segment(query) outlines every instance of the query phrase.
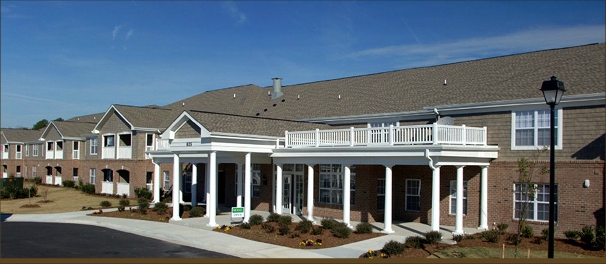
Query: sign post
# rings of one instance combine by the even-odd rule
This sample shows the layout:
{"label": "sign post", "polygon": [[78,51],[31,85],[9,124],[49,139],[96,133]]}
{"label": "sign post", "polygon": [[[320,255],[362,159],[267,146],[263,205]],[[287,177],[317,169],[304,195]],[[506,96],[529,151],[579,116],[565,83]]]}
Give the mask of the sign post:
{"label": "sign post", "polygon": [[244,219],[244,207],[231,207],[231,222],[234,222],[234,218],[236,218],[241,217],[242,219],[241,221],[245,220]]}

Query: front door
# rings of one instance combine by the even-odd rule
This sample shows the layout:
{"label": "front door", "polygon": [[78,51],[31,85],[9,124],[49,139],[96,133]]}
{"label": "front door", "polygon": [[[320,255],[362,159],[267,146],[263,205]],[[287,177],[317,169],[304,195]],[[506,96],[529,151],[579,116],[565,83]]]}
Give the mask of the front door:
{"label": "front door", "polygon": [[282,212],[284,214],[291,214],[292,203],[291,198],[291,185],[292,175],[288,174],[284,175],[283,174],[282,186],[283,184],[282,207],[283,205]]}
{"label": "front door", "polygon": [[304,174],[303,170],[304,166],[301,164],[285,164],[283,167],[283,190],[282,203],[283,207],[282,209],[282,213],[291,214],[301,214],[304,202],[305,196],[305,187]]}

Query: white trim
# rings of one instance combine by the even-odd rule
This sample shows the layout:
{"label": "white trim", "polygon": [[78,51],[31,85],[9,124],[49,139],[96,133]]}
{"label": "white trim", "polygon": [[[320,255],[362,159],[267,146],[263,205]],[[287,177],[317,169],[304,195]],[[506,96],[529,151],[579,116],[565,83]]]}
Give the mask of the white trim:
{"label": "white trim", "polygon": [[[404,195],[405,193],[405,201],[404,208],[405,212],[419,212],[421,211],[420,208],[418,209],[420,210],[409,210],[408,207],[408,183],[409,181],[413,181],[418,182],[418,193],[416,196],[420,197],[419,198],[419,207],[420,207],[421,203],[421,182],[422,184],[421,179],[406,179],[405,186]],[[413,196],[415,196],[414,195],[410,195]]]}
{"label": "white trim", "polygon": [[[540,146],[536,143],[538,135],[535,132],[534,138],[535,144],[532,146],[515,146],[516,124],[516,112],[534,111],[533,115],[534,121],[533,127],[536,131],[537,127],[537,111],[545,110],[547,109],[533,109],[530,108],[526,109],[512,110],[511,115],[511,133],[510,150],[535,150],[540,149],[543,147],[548,147],[550,145]],[[557,141],[555,147],[556,150],[562,150],[563,146],[563,121],[564,117],[562,108],[555,108],[557,118],[556,131],[556,137]]]}
{"label": "white trim", "polygon": [[[456,213],[452,211],[452,206],[453,198],[452,194],[453,188],[454,186],[454,190],[456,190],[457,184],[457,180],[450,180],[449,184],[449,210],[448,214],[451,215],[456,215]],[[469,191],[467,186],[467,188],[464,187],[469,185],[467,180],[463,180],[464,188],[464,190],[467,189],[467,194],[466,196],[464,191],[464,196],[463,197],[464,201],[464,205],[468,210],[467,202],[468,204],[468,195]],[[467,215],[463,209],[463,215]],[[455,191],[455,195],[456,197],[456,193]],[[455,209],[456,211],[456,206]]]}

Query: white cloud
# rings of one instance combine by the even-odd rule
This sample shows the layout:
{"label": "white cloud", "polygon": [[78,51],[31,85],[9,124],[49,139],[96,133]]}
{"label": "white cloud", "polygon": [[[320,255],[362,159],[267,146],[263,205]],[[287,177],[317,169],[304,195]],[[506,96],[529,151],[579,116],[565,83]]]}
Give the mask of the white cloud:
{"label": "white cloud", "polygon": [[232,17],[236,18],[238,24],[241,24],[247,21],[247,19],[246,14],[245,14],[239,10],[233,1],[225,1],[227,2],[223,2],[222,7],[228,11]]}
{"label": "white cloud", "polygon": [[126,35],[125,39],[127,40],[132,36],[134,32],[132,28],[131,28]]}
{"label": "white cloud", "polygon": [[112,40],[113,38],[114,40],[117,35],[119,31],[122,26],[123,25],[118,25],[120,26],[115,26],[113,31],[112,34]]}
{"label": "white cloud", "polygon": [[481,58],[541,50],[574,46],[605,41],[604,33],[606,28],[604,25],[590,25],[559,28],[537,28],[499,36],[465,39],[451,42],[430,44],[412,44],[382,47],[363,50],[347,54],[344,58],[356,58],[378,56],[385,57],[414,58],[415,66],[424,66],[448,63],[476,58]]}

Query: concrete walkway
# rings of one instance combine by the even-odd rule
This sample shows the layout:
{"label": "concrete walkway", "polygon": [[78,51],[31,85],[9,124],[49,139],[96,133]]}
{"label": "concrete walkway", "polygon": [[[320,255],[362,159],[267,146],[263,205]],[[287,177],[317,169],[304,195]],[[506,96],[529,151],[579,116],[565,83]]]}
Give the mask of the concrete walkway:
{"label": "concrete walkway", "polygon": [[[21,222],[49,222],[82,224],[99,226],[148,237],[173,243],[223,253],[242,258],[357,258],[362,254],[370,249],[374,250],[382,248],[385,243],[391,240],[402,242],[409,236],[422,236],[431,229],[429,225],[417,223],[393,223],[394,233],[379,237],[337,247],[318,249],[297,249],[243,239],[232,235],[212,231],[212,227],[207,226],[208,218],[204,217],[183,219],[178,221],[172,220],[168,223],[108,217],[88,216],[93,211],[79,211],[75,212],[54,214],[26,214],[2,215],[2,221]],[[215,218],[218,225],[233,225],[238,223],[232,221],[230,214],[221,214]],[[441,226],[444,243],[451,243],[453,227],[449,226]],[[258,214],[266,218],[270,212],[251,211],[251,215]],[[383,227],[382,223],[374,223],[375,232],[379,232]],[[465,233],[475,233],[480,231],[474,228],[464,228]],[[293,216],[293,221],[300,221],[299,216]],[[316,218],[316,223],[320,224],[321,218]],[[350,222],[353,227],[359,222]],[[241,221],[241,218],[233,220]]]}

